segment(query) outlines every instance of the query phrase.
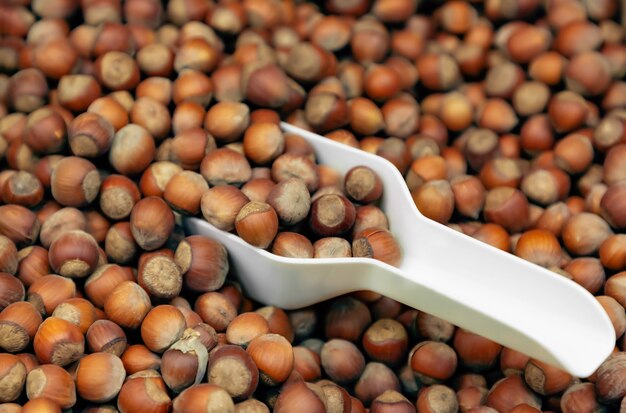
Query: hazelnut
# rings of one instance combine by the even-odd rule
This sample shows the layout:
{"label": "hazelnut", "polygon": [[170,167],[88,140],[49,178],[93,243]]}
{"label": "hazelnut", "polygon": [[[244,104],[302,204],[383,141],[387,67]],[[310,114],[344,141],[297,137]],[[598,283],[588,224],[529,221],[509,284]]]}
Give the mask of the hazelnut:
{"label": "hazelnut", "polygon": [[364,350],[373,360],[391,365],[398,365],[401,360],[403,360],[406,355],[409,340],[408,335],[401,323],[392,319],[387,319],[383,318],[378,320],[374,323],[365,331],[362,341]]}
{"label": "hazelnut", "polygon": [[167,388],[160,374],[155,370],[148,369],[129,375],[119,391],[117,405],[120,412],[133,412],[148,409],[153,412],[158,413],[166,413],[170,411],[172,403],[170,398],[167,392]]}
{"label": "hazelnut", "polygon": [[326,411],[327,401],[323,389],[319,385],[302,381],[298,381],[284,388],[276,400],[274,411],[277,413],[286,413],[298,408],[302,402],[306,406],[308,411],[313,412],[322,412]]}
{"label": "hazelnut", "polygon": [[348,199],[343,196],[335,194],[322,195],[311,204],[310,221],[310,225],[312,230],[317,234],[323,236],[333,236],[342,234],[350,230],[355,221],[356,213],[354,206]]}
{"label": "hazelnut", "polygon": [[50,244],[49,255],[50,267],[57,273],[63,276],[70,277],[82,278],[87,276],[93,272],[97,266],[99,257],[98,246],[92,236],[83,231],[77,230],[62,233]]}
{"label": "hazelnut", "polygon": [[474,370],[479,371],[487,369],[495,364],[502,350],[502,346],[488,339],[463,329],[457,329],[454,337],[453,346],[462,364]]}
{"label": "hazelnut", "polygon": [[123,281],[116,286],[106,298],[104,304],[104,312],[109,319],[122,327],[133,329],[138,328],[146,315],[150,311],[151,305],[149,297],[145,290],[136,283],[132,281]]}
{"label": "hazelnut", "polygon": [[454,210],[454,193],[448,181],[442,179],[438,179],[427,182],[415,189],[412,193],[412,197],[415,204],[418,209],[423,215],[440,223],[447,223],[451,217]]}
{"label": "hazelnut", "polygon": [[415,376],[424,384],[435,384],[446,380],[452,376],[456,369],[457,363],[457,356],[453,349],[445,343],[430,341],[425,341],[416,345],[411,351],[409,357],[409,364]]}
{"label": "hazelnut", "polygon": [[207,372],[207,379],[208,383],[217,385],[226,390],[231,397],[235,400],[243,400],[248,398],[253,394],[257,387],[259,378],[259,372],[257,367],[250,356],[245,350],[238,346],[232,345],[225,345],[219,347],[210,353]]}
{"label": "hazelnut", "polygon": [[162,255],[157,252],[143,254],[140,258],[137,279],[138,284],[151,296],[157,298],[171,299],[177,296],[181,291],[183,282],[183,278],[180,267],[175,263],[170,250],[166,250],[169,254],[168,256]]}
{"label": "hazelnut", "polygon": [[311,198],[305,183],[302,179],[295,178],[291,178],[282,181],[275,185],[268,194],[265,202],[274,208],[281,222],[285,225],[293,225],[303,220],[308,215],[311,205]]}
{"label": "hazelnut", "polygon": [[259,248],[266,248],[270,245],[277,233],[278,229],[278,217],[274,209],[269,204],[260,202],[250,202],[243,206],[237,215],[235,221],[235,227],[238,235],[247,242]]}
{"label": "hazelnut", "polygon": [[597,376],[595,384],[596,393],[599,401],[610,402],[619,401],[626,393],[624,377],[626,373],[626,357],[622,352],[609,357],[597,370]]}
{"label": "hazelnut", "polygon": [[92,163],[85,159],[78,157],[71,156],[63,159],[57,164],[52,173],[51,178],[51,191],[55,200],[61,204],[67,206],[80,207],[91,203],[97,197],[101,182],[98,171]]}
{"label": "hazelnut", "polygon": [[568,387],[573,382],[573,377],[564,371],[537,360],[531,359],[527,364],[524,371],[524,378],[529,387],[536,392],[542,395],[547,395],[559,393]]}
{"label": "hazelnut", "polygon": [[49,317],[41,323],[33,340],[33,345],[35,353],[40,362],[54,364],[60,366],[65,366],[81,358],[84,352],[84,337],[79,328],[73,324],[65,320],[55,317]]}
{"label": "hazelnut", "polygon": [[250,110],[246,104],[235,102],[220,102],[211,107],[207,112],[204,121],[204,127],[219,143],[229,143],[238,140],[247,130],[250,120]]}
{"label": "hazelnut", "polygon": [[260,336],[253,339],[248,346],[247,351],[250,356],[259,369],[261,381],[268,385],[276,385],[285,381],[293,369],[294,359],[292,346],[282,335],[269,333]]}
{"label": "hazelnut", "polygon": [[174,411],[198,412],[203,411],[209,411],[213,410],[228,413],[235,413],[234,403],[227,391],[216,385],[206,383],[194,386],[185,390],[173,400],[173,406]]}
{"label": "hazelnut", "polygon": [[76,389],[81,398],[90,401],[101,403],[109,401],[116,397],[119,392],[126,377],[126,372],[122,362],[119,357],[113,354],[104,352],[85,355],[78,363],[76,371]]}
{"label": "hazelnut", "polygon": [[352,257],[352,251],[350,242],[349,242],[343,238],[337,237],[323,237],[313,243],[313,258],[341,258]]}
{"label": "hazelnut", "polygon": [[221,148],[210,152],[204,157],[200,166],[200,172],[205,179],[211,186],[226,185],[232,185],[239,186],[248,181],[251,176],[251,168],[249,162],[242,154],[227,148]]}
{"label": "hazelnut", "polygon": [[131,230],[131,226],[129,222],[119,222],[114,224],[109,228],[105,237],[105,250],[107,257],[115,263],[124,264],[129,262],[134,256],[137,250],[137,245],[133,237]]}
{"label": "hazelnut", "polygon": [[103,154],[108,151],[112,143],[115,131],[113,126],[108,119],[94,112],[86,112],[76,117],[71,123],[68,129],[68,141],[73,154],[77,156],[86,157],[95,157]]}
{"label": "hazelnut", "polygon": [[398,378],[392,370],[384,364],[376,362],[368,362],[361,376],[355,385],[354,391],[356,396],[365,404],[369,404],[380,395],[391,390],[398,392],[400,391],[400,383]]}
{"label": "hazelnut", "polygon": [[436,384],[425,389],[419,393],[416,405],[418,411],[432,413],[438,411],[457,411],[459,408],[459,404],[455,392],[450,388],[444,385]]}
{"label": "hazelnut", "polygon": [[74,378],[66,370],[59,366],[52,364],[43,364],[30,371],[26,379],[26,392],[27,396],[30,400],[38,398],[45,398],[52,401],[62,408],[70,408],[74,406],[76,402],[76,388]]}
{"label": "hazelnut", "polygon": [[151,309],[146,315],[141,325],[141,336],[144,344],[152,351],[158,353],[162,353],[174,343],[181,338],[186,327],[185,320],[182,314],[176,307],[169,305],[160,305]]}
{"label": "hazelnut", "polygon": [[252,313],[242,313],[235,317],[228,326],[226,330],[226,340],[230,343],[246,348],[252,339],[270,332],[269,324],[265,318],[260,314],[254,312]]}
{"label": "hazelnut", "polygon": [[562,237],[565,247],[572,253],[578,255],[586,255],[591,254],[597,251],[604,240],[613,234],[606,221],[594,214],[583,212],[572,216],[566,223],[563,228]]}
{"label": "hazelnut", "polygon": [[88,329],[85,336],[89,350],[93,353],[102,352],[107,352],[119,356],[123,354],[127,346],[127,337],[123,330],[116,324],[109,320],[96,320]]}
{"label": "hazelnut", "polygon": [[208,358],[208,353],[206,348],[201,342],[199,338],[199,333],[191,329],[186,329],[182,337],[166,350],[162,357],[161,366],[161,371],[165,384],[173,391],[179,393],[191,386],[198,385],[206,373]]}
{"label": "hazelnut", "polygon": [[541,403],[539,397],[526,386],[521,376],[514,375],[502,379],[496,382],[491,388],[487,396],[486,405],[500,411],[511,411],[516,405],[525,404],[535,408],[541,408]]}
{"label": "hazelnut", "polygon": [[76,286],[72,279],[53,274],[49,274],[40,277],[33,282],[29,287],[27,293],[27,301],[33,304],[42,315],[50,315],[59,304],[69,298],[73,298],[76,293]]}
{"label": "hazelnut", "polygon": [[158,369],[161,363],[161,359],[157,354],[153,353],[143,344],[134,345],[128,346],[121,357],[125,369],[129,375],[131,375],[149,369]]}
{"label": "hazelnut", "polygon": [[200,316],[203,321],[212,327],[218,332],[223,332],[231,322],[237,315],[237,309],[233,303],[223,294],[219,292],[207,292],[198,297],[195,303],[194,308],[195,312]]}
{"label": "hazelnut", "polygon": [[145,170],[154,158],[155,152],[155,148],[154,139],[144,127],[131,123],[121,128],[115,133],[109,153],[109,160],[114,169],[120,173],[126,175],[131,175],[138,174]]}
{"label": "hazelnut", "polygon": [[184,281],[187,286],[193,290],[203,292],[212,291],[216,290],[222,286],[229,270],[228,256],[226,250],[221,244],[214,240],[201,236],[190,236],[181,241],[178,246],[175,253],[175,262],[180,268],[184,276]]}
{"label": "hazelnut", "polygon": [[133,237],[139,246],[148,251],[157,249],[165,243],[173,231],[174,225],[174,216],[171,210],[163,200],[156,197],[152,196],[140,200],[133,208],[130,217],[130,224]]}
{"label": "hazelnut", "polygon": [[182,214],[189,215],[197,215],[200,211],[202,195],[209,190],[209,186],[201,174],[191,171],[182,171],[171,178],[165,188],[163,195],[164,198],[173,209]]}

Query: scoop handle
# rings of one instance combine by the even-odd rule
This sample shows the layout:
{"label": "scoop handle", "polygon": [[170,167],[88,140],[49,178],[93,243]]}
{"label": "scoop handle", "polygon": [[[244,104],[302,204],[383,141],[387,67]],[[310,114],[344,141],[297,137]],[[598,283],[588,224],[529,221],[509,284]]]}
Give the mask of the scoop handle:
{"label": "scoop handle", "polygon": [[530,356],[562,368],[578,377],[588,377],[608,356],[615,346],[615,332],[606,313],[594,297],[582,287],[560,275],[476,240],[437,223],[421,218],[419,225],[417,240],[411,245],[405,245],[405,261],[402,266],[403,270],[393,270],[392,280],[383,276],[369,278],[370,288],[406,304],[422,310]]}

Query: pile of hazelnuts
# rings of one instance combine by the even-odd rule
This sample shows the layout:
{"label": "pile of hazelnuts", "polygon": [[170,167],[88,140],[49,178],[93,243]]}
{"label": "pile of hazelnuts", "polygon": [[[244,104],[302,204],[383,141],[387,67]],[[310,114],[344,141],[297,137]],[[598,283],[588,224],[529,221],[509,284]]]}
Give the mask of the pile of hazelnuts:
{"label": "pile of hazelnuts", "polygon": [[[322,0],[5,0],[0,3],[0,413],[96,412],[345,413],[569,413],[626,411],[626,81],[626,5],[621,0]],[[250,244],[288,257],[373,257],[397,266],[402,254],[377,203],[384,191],[377,173],[364,164],[343,175],[317,161],[306,139],[280,131],[281,120],[390,160],[403,175],[417,207],[428,218],[565,276],[593,293],[612,321],[617,337],[615,350],[592,376],[583,379],[371,291],[360,291],[293,312],[249,300],[231,272],[226,248],[210,238],[182,233],[177,216],[201,216],[218,228],[236,233]]]}
{"label": "pile of hazelnuts", "polygon": [[[278,124],[269,122],[249,123],[249,108],[243,103],[219,102],[208,111],[207,118],[216,121],[208,127],[211,139],[224,140],[226,119],[239,119],[238,129],[228,129],[229,140],[242,139],[242,154],[227,148],[214,149],[201,160],[200,173],[187,172],[188,177],[193,177],[196,185],[173,179],[177,192],[193,202],[187,206],[165,193],[165,200],[182,213],[196,214],[200,211],[205,219],[214,226],[225,231],[233,231],[247,242],[259,248],[268,248],[277,255],[294,258],[326,258],[367,257],[378,259],[392,265],[399,265],[401,258],[401,248],[391,233],[386,215],[376,204],[383,194],[382,181],[375,171],[364,165],[349,169],[344,177],[333,167],[315,164],[315,154],[311,145],[303,137],[283,133]],[[253,169],[251,165],[269,165]]]}

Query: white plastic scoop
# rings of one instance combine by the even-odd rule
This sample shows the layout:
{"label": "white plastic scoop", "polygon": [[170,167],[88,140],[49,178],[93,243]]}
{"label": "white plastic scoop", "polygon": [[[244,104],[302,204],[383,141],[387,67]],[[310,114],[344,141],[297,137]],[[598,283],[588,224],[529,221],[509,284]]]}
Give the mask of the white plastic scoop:
{"label": "white plastic scoop", "polygon": [[578,377],[588,377],[608,357],[615,345],[615,333],[608,316],[593,296],[575,282],[425,218],[416,208],[401,174],[391,163],[384,159],[283,123],[283,131],[302,136],[314,147],[319,163],[331,166],[344,173],[356,165],[367,165],[378,173],[385,186],[381,207],[386,212],[391,230],[402,246],[403,260],[399,269],[369,258],[313,259],[284,258],[252,246],[233,234],[222,231],[201,219],[188,218],[183,222],[188,233],[207,235],[222,242],[228,250],[233,268],[248,295],[255,300],[287,309],[304,307],[342,294],[359,290],[371,290],[438,317],[535,358],[560,367]]}

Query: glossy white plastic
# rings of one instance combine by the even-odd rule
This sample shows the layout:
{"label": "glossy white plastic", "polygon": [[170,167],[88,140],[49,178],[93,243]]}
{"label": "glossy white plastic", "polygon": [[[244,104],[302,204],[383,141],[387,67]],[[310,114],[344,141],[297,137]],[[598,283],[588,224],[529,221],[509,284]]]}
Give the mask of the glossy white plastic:
{"label": "glossy white plastic", "polygon": [[579,285],[557,274],[441,225],[421,215],[414,204],[402,176],[392,164],[382,158],[332,141],[283,122],[282,130],[303,136],[314,148],[319,162],[333,167],[344,173],[354,166],[366,164],[378,173],[384,184],[384,192],[381,207],[387,214],[391,230],[403,248],[403,261],[398,269],[373,259],[359,258],[331,259],[297,259],[280,257],[250,245],[235,235],[217,229],[202,219],[186,218],[183,223],[189,233],[201,234],[220,240],[228,250],[232,265],[247,294],[255,300],[287,309],[301,308],[355,290],[371,290],[436,316],[535,358],[560,367],[578,377],[588,377],[609,356],[615,344],[615,333],[609,318],[594,297]]}

